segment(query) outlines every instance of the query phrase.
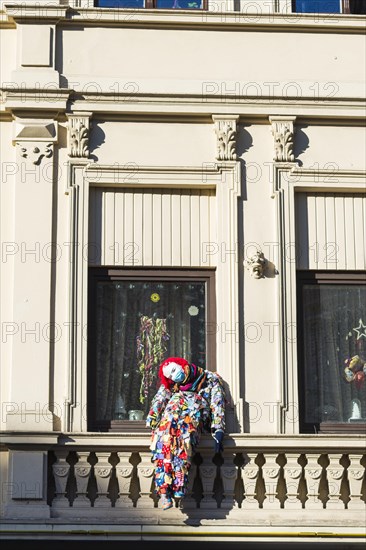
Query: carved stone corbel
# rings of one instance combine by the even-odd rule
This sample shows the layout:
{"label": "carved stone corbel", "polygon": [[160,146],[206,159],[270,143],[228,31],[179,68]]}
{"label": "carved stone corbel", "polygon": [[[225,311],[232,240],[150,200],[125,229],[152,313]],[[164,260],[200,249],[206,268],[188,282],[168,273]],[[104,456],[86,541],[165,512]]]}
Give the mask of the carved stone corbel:
{"label": "carved stone corbel", "polygon": [[89,143],[90,121],[92,113],[84,113],[76,113],[68,114],[68,153],[70,157],[77,158],[89,158]]}
{"label": "carved stone corbel", "polygon": [[217,138],[217,144],[216,159],[222,161],[230,161],[237,160],[236,144],[237,136],[237,122],[239,119],[239,115],[213,115],[212,118],[215,124],[215,130]]}
{"label": "carved stone corbel", "polygon": [[258,249],[253,256],[252,256],[245,261],[245,265],[255,279],[259,279],[263,277],[263,273],[265,266],[267,262],[262,251]]}
{"label": "carved stone corbel", "polygon": [[16,143],[20,148],[20,156],[24,158],[28,161],[37,166],[41,164],[43,157],[48,158],[52,157],[53,153],[53,143],[41,144],[37,142],[24,143],[18,142]]}
{"label": "carved stone corbel", "polygon": [[24,159],[26,164],[31,164],[37,166],[41,164],[43,158],[51,158],[53,155],[53,147],[58,138],[57,131],[57,122],[51,119],[35,119],[16,117],[14,121],[13,134],[13,144],[17,146],[19,156]]}
{"label": "carved stone corbel", "polygon": [[274,139],[274,155],[273,160],[276,162],[294,162],[295,158],[293,150],[294,144],[294,123],[297,118],[293,116],[289,117],[274,116],[269,118],[272,125],[272,132]]}

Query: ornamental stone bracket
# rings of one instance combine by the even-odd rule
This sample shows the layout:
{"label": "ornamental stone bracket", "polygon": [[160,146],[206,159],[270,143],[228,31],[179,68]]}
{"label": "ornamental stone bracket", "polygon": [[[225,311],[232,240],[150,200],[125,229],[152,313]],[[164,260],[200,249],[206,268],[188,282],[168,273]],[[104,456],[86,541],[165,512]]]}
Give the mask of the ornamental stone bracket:
{"label": "ornamental stone bracket", "polygon": [[294,144],[294,123],[297,117],[293,116],[286,117],[278,116],[269,117],[272,127],[272,132],[274,139],[274,155],[273,160],[276,162],[294,162],[295,158],[293,150]]}
{"label": "ornamental stone bracket", "polygon": [[239,119],[239,115],[213,115],[212,118],[215,125],[215,131],[217,139],[216,152],[216,159],[220,161],[234,161],[238,159],[236,150],[237,140],[237,123]]}
{"label": "ornamental stone bracket", "polygon": [[21,143],[17,143],[18,147],[20,147],[20,156],[24,158],[29,162],[35,165],[40,165],[43,158],[48,158],[52,157],[53,153],[53,144],[51,143],[41,145],[36,142],[29,142],[26,146]]}
{"label": "ornamental stone bracket", "polygon": [[18,153],[21,158],[25,160],[26,164],[38,166],[41,164],[43,158],[51,158],[53,155],[53,147],[58,139],[57,122],[51,119],[28,119],[16,117],[14,121],[13,132],[13,144],[17,146]]}
{"label": "ornamental stone bracket", "polygon": [[68,120],[68,153],[71,158],[89,158],[90,151],[89,150],[90,120],[93,113],[87,112],[67,114]]}

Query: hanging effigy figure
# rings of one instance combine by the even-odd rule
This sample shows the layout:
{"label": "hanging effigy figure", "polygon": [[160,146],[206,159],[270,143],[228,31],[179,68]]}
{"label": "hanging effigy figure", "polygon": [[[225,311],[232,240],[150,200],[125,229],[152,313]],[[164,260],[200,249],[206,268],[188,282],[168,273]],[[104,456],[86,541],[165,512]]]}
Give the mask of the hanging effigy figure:
{"label": "hanging effigy figure", "polygon": [[150,448],[152,452],[152,460],[155,464],[154,480],[156,493],[161,497],[163,509],[170,509],[173,505],[173,499],[180,499],[185,497],[192,456],[203,431],[207,431],[211,433],[214,439],[215,452],[222,452],[225,426],[225,396],[223,382],[219,375],[189,363],[185,359],[178,357],[170,357],[161,363],[159,370],[159,375],[161,386],[152,401],[146,424],[152,431]]}

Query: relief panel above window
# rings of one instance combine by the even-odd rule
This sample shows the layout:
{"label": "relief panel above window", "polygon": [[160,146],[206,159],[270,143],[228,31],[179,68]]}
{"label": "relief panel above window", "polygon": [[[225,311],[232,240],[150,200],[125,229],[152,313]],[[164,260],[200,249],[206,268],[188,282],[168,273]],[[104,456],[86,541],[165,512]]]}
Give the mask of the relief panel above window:
{"label": "relief panel above window", "polygon": [[216,197],[214,190],[146,188],[127,188],[122,191],[113,189],[90,189],[89,265],[158,266],[185,266],[206,267],[215,266],[220,259],[217,231]]}
{"label": "relief panel above window", "polygon": [[296,211],[296,252],[297,268],[315,270],[321,269],[338,270],[366,270],[366,194],[297,193],[295,197]]}

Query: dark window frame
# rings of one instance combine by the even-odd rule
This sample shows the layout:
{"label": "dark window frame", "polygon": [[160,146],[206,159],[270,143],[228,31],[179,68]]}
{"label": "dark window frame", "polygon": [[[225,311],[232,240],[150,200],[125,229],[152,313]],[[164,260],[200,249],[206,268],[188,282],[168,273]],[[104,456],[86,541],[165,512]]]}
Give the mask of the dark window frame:
{"label": "dark window frame", "polygon": [[[157,0],[145,0],[145,6],[141,8],[122,8],[124,7],[110,8],[111,9],[151,9],[162,10],[183,11],[207,11],[208,9],[208,0],[203,0],[202,4],[202,8],[193,8],[189,9],[183,8],[159,8],[156,6],[157,2]],[[95,0],[95,6],[98,7],[98,0]]]}
{"label": "dark window frame", "polygon": [[[340,4],[341,6],[341,14],[351,14],[354,12],[351,12],[351,1],[353,0],[342,0]],[[292,12],[295,13],[307,13],[305,12],[298,12],[296,9],[296,0],[292,0]],[[326,12],[323,14],[326,15]]]}
{"label": "dark window frame", "polygon": [[336,284],[355,285],[366,284],[366,279],[364,271],[341,271],[337,272],[316,270],[297,270],[297,277],[297,346],[298,368],[298,388],[299,410],[299,423],[300,433],[365,433],[366,429],[366,423],[349,424],[341,423],[328,423],[312,424],[304,422],[305,404],[305,394],[301,391],[305,386],[305,368],[299,335],[304,333],[303,319],[302,288],[305,284],[321,285],[322,284]]}
{"label": "dark window frame", "polygon": [[[150,267],[127,269],[111,266],[89,267],[88,278],[88,323],[87,368],[87,419],[88,431],[109,432],[147,432],[148,430],[145,426],[145,421],[127,420],[97,421],[94,415],[96,399],[96,369],[95,356],[92,352],[92,344],[95,334],[95,327],[94,322],[96,311],[95,292],[97,283],[101,281],[133,280],[144,281],[177,281],[186,282],[193,281],[206,282],[207,286],[206,305],[206,319],[211,326],[216,326],[216,294],[215,279],[216,273],[214,268],[162,268]],[[207,370],[216,371],[216,331],[208,330],[206,335],[207,351]]]}

